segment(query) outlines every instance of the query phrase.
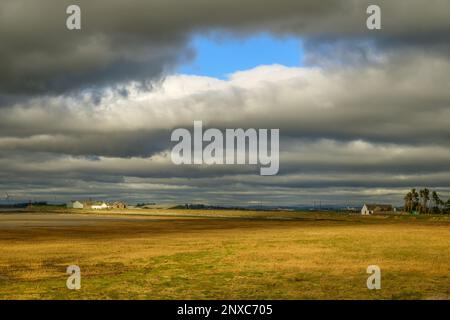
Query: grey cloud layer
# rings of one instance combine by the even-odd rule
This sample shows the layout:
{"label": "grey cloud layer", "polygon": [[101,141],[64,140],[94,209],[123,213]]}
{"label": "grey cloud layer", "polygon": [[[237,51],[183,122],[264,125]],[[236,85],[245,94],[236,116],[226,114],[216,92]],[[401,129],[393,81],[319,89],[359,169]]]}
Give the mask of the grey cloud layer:
{"label": "grey cloud layer", "polygon": [[266,66],[235,74],[227,81],[195,76],[171,76],[151,91],[142,92],[131,85],[127,88],[129,95],[124,97],[112,90],[106,93],[100,104],[88,94],[76,99],[69,97],[43,97],[30,100],[26,103],[0,109],[0,147],[5,150],[40,151],[76,155],[114,156],[118,157],[149,156],[170,148],[169,138],[171,130],[180,127],[192,128],[193,120],[204,120],[205,126],[223,128],[281,128],[283,139],[328,139],[344,141],[362,140],[374,143],[410,145],[439,145],[448,147],[450,139],[450,90],[450,60],[432,56],[421,56],[407,57],[403,55],[401,60],[398,56],[388,57],[386,62],[376,66],[331,68],[288,68],[280,66]]}
{"label": "grey cloud layer", "polygon": [[376,34],[375,40],[392,46],[419,45],[447,46],[449,42],[450,20],[450,3],[446,1],[425,1],[417,0],[385,1],[327,0],[323,1],[273,0],[268,1],[250,0],[243,1],[231,0],[216,1],[186,0],[181,3],[177,0],[132,0],[125,3],[120,0],[104,1],[100,0],[76,1],[82,7],[82,32],[69,32],[65,27],[66,7],[74,1],[39,0],[3,0],[0,5],[0,93],[6,94],[56,92],[97,85],[114,85],[121,81],[154,79],[159,77],[181,60],[189,59],[193,54],[186,45],[191,32],[207,32],[214,29],[221,29],[237,34],[268,31],[280,34],[296,34],[310,40],[317,39],[323,42],[323,37],[363,37],[371,35],[365,27],[366,9],[369,3],[378,3],[383,9],[383,29]]}

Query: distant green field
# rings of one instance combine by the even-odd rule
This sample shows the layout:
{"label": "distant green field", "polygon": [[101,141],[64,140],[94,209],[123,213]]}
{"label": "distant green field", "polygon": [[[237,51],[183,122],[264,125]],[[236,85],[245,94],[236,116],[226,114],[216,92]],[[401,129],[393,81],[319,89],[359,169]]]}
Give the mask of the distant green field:
{"label": "distant green field", "polygon": [[[0,299],[450,299],[450,218],[445,216],[364,216],[332,213],[320,213],[184,210],[143,210],[97,213],[56,209],[52,211],[42,211],[0,214]],[[66,289],[67,265],[77,265],[81,267],[82,289],[75,291]],[[380,265],[382,276],[382,290],[367,290],[367,265]]]}

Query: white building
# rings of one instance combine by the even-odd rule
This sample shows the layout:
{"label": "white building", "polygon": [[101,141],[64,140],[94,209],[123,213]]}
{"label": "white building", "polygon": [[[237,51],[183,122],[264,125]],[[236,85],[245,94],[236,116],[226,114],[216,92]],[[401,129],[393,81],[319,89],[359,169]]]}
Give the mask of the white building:
{"label": "white building", "polygon": [[361,214],[364,215],[370,215],[376,213],[386,213],[395,211],[392,206],[393,205],[381,204],[364,204],[364,205],[361,210]]}
{"label": "white building", "polygon": [[110,208],[104,201],[103,203],[94,205],[91,206],[91,209],[98,210],[102,210]]}
{"label": "white building", "polygon": [[71,201],[66,204],[67,208],[78,209],[83,209],[84,207],[83,203],[82,203],[79,201]]}

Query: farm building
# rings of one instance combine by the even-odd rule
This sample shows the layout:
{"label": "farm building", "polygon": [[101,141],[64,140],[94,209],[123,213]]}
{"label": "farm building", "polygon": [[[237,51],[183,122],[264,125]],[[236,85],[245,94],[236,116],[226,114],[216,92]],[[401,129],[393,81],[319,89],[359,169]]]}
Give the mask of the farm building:
{"label": "farm building", "polygon": [[114,209],[126,209],[127,207],[127,205],[123,202],[117,201],[113,203],[111,207]]}
{"label": "farm building", "polygon": [[94,201],[88,200],[90,201],[71,201],[66,204],[67,208],[82,209],[104,210],[113,208],[114,209],[126,209],[127,205],[123,202],[118,201],[111,204],[107,203],[103,201]]}
{"label": "farm building", "polygon": [[102,210],[110,208],[110,207],[107,203],[103,202],[99,203],[97,203],[91,206],[91,209],[98,210]]}
{"label": "farm building", "polygon": [[83,203],[82,203],[79,201],[71,201],[66,204],[67,208],[78,209],[83,209],[84,207]]}
{"label": "farm building", "polygon": [[364,205],[361,210],[361,214],[364,215],[369,215],[379,213],[386,213],[395,211],[392,205],[384,204],[364,204]]}

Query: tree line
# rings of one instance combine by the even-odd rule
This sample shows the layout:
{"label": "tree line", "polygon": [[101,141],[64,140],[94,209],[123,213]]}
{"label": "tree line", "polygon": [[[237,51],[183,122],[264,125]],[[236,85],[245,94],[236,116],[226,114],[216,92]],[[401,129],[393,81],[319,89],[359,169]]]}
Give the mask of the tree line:
{"label": "tree line", "polygon": [[450,214],[450,198],[445,202],[440,198],[439,194],[435,191],[431,191],[427,188],[421,189],[417,191],[416,188],[412,188],[404,197],[404,210],[407,212],[416,212],[428,214]]}

